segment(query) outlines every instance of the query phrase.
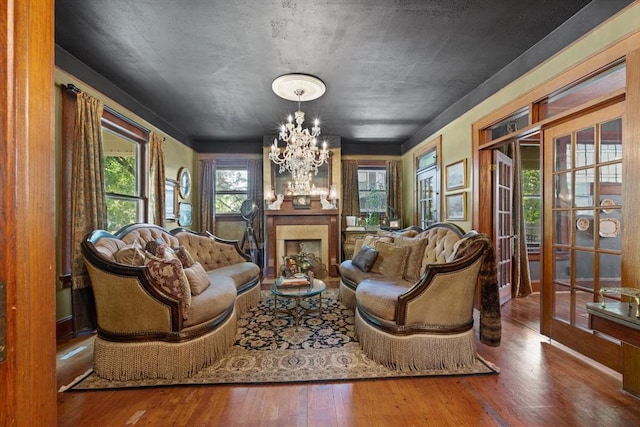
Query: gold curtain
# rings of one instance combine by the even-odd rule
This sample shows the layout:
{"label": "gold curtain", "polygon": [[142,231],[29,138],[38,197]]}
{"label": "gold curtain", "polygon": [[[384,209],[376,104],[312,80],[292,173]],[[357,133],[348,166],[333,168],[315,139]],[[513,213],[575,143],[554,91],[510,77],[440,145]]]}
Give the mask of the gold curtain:
{"label": "gold curtain", "polygon": [[215,187],[215,179],[216,161],[210,159],[201,161],[201,169],[200,202],[200,231],[208,231],[215,235],[215,201],[214,197]]}
{"label": "gold curtain", "polygon": [[163,143],[163,137],[152,130],[149,135],[150,155],[150,212],[152,222],[160,226],[164,226],[165,202],[165,169]]}
{"label": "gold curtain", "polygon": [[359,216],[360,214],[359,196],[358,187],[358,163],[354,160],[343,160],[342,163],[342,214],[343,228],[346,220],[346,216]]}
{"label": "gold curtain", "polygon": [[525,225],[523,199],[522,166],[522,162],[520,148],[520,142],[517,140],[510,145],[513,168],[513,230],[515,235],[514,250],[514,288],[513,292],[516,297],[523,297],[532,293],[532,288],[530,274]]}
{"label": "gold curtain", "polygon": [[263,230],[263,212],[264,208],[263,181],[263,163],[262,159],[255,159],[253,160],[248,160],[247,168],[248,170],[248,199],[253,200],[258,207],[258,214],[254,217],[253,226],[256,235],[257,243],[259,249],[263,248],[264,235]]}
{"label": "gold curtain", "polygon": [[103,102],[84,93],[78,93],[76,115],[73,137],[73,143],[71,189],[71,205],[72,217],[71,222],[72,267],[73,319],[76,333],[83,329],[95,329],[95,309],[93,305],[90,284],[80,249],[80,243],[87,234],[96,229],[104,229],[106,225],[106,204],[101,120],[103,111]]}
{"label": "gold curtain", "polygon": [[386,176],[387,196],[388,198],[387,205],[391,215],[395,213],[397,214],[398,218],[402,218],[402,160],[392,160],[390,161],[386,161]]}

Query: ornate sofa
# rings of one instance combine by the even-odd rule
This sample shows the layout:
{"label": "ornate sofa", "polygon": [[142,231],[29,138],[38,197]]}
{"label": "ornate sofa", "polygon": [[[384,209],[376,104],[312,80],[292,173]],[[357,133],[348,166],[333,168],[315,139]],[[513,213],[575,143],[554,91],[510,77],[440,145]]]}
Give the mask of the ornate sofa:
{"label": "ornate sofa", "polygon": [[[183,229],[173,230],[171,234],[159,226],[148,224],[132,224],[113,234],[100,230],[89,233],[82,243],[81,248],[93,289],[97,315],[97,335],[94,346],[94,370],[99,376],[114,380],[123,380],[150,378],[181,378],[190,376],[219,359],[233,344],[236,332],[236,316],[258,302],[260,297],[260,271],[258,266],[248,261],[235,242],[219,239],[209,233],[196,233]],[[154,256],[145,251],[149,242],[176,249],[176,257]]]}
{"label": "ornate sofa", "polygon": [[[357,242],[353,260],[344,260],[339,269],[341,278],[340,293],[343,303],[356,309],[356,331],[361,347],[370,358],[397,370],[454,369],[474,364],[476,358],[473,312],[476,290],[480,282],[481,299],[480,314],[480,339],[490,345],[500,345],[500,313],[494,250],[489,238],[474,231],[464,234],[460,228],[452,224],[438,223],[424,230],[414,227],[394,233],[382,233],[377,236],[367,236],[359,249]],[[378,252],[364,261],[358,258],[372,252]]]}

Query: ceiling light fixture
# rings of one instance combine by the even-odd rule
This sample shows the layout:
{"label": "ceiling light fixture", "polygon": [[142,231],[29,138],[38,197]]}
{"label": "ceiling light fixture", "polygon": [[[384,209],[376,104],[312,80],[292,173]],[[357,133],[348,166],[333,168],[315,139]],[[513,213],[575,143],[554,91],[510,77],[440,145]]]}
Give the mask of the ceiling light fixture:
{"label": "ceiling light fixture", "polygon": [[298,109],[295,113],[293,118],[289,115],[287,123],[282,125],[279,137],[286,145],[282,151],[278,146],[278,138],[274,139],[269,155],[269,159],[279,166],[279,172],[290,171],[292,178],[288,190],[291,194],[311,194],[312,190],[311,182],[314,175],[318,173],[318,167],[327,162],[329,157],[326,140],[322,145],[322,150],[317,145],[317,138],[320,134],[319,121],[316,119],[311,130],[302,127],[305,116],[300,107],[301,101],[310,101],[318,98],[325,93],[326,87],[322,81],[314,76],[303,74],[288,74],[276,78],[272,85],[272,90],[279,96],[288,100],[298,100]]}

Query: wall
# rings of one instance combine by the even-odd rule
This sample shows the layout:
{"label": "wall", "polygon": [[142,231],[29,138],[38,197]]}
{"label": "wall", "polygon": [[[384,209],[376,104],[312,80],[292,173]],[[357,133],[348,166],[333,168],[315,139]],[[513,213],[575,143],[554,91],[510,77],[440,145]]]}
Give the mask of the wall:
{"label": "wall", "polygon": [[[55,134],[56,156],[56,188],[61,189],[60,177],[61,125],[61,85],[72,84],[87,93],[101,100],[109,107],[142,126],[163,135],[165,139],[164,147],[165,157],[165,172],[166,178],[178,180],[178,170],[182,167],[187,167],[191,173],[192,181],[192,192],[186,200],[179,200],[192,203],[193,209],[193,225],[198,224],[198,194],[199,170],[195,152],[191,149],[148,123],[135,114],[117,104],[101,93],[95,90],[73,76],[59,69],[55,69]],[[71,315],[71,293],[69,288],[62,288],[60,283],[56,281],[56,320],[61,320]],[[165,224],[168,229],[178,227],[177,222],[173,221]],[[56,214],[58,215],[61,209],[59,196],[57,200]],[[56,230],[56,247],[59,247],[59,230]],[[58,259],[56,264],[60,266],[60,260]],[[59,224],[58,217],[55,224]],[[59,267],[56,275],[59,275]],[[56,252],[59,258],[59,251]]]}
{"label": "wall", "polygon": [[441,156],[443,174],[447,165],[465,158],[468,160],[467,213],[467,221],[455,222],[466,230],[471,228],[471,213],[474,208],[470,192],[473,187],[473,176],[470,172],[472,156],[472,124],[487,115],[519,97],[553,77],[571,68],[625,36],[640,29],[640,3],[636,2],[610,19],[525,75],[496,93],[478,105],[425,139],[402,156],[404,167],[403,182],[404,180],[403,195],[405,208],[403,218],[406,224],[413,223],[415,212],[415,168],[406,165],[413,165],[415,153],[420,151],[424,145],[438,135],[442,135],[442,151]]}

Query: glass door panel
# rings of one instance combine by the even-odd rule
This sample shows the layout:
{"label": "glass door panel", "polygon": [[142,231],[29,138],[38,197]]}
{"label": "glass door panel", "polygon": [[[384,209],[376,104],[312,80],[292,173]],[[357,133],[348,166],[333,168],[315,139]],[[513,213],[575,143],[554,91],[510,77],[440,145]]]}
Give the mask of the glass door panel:
{"label": "glass door panel", "polygon": [[552,184],[546,188],[544,196],[545,216],[552,221],[545,229],[545,240],[552,243],[545,246],[545,257],[550,261],[550,267],[544,271],[543,293],[543,321],[550,326],[549,336],[572,348],[578,349],[598,361],[598,354],[588,354],[590,348],[595,348],[599,345],[612,345],[590,331],[586,303],[597,301],[600,288],[606,286],[620,286],[622,235],[622,143],[622,104],[618,104],[545,130],[544,144],[546,161],[544,171],[544,181]]}

